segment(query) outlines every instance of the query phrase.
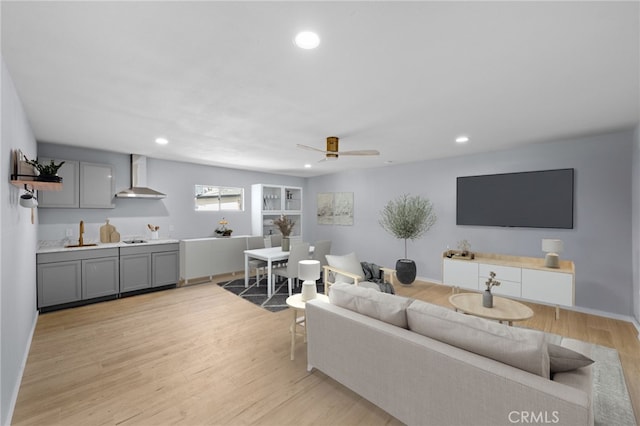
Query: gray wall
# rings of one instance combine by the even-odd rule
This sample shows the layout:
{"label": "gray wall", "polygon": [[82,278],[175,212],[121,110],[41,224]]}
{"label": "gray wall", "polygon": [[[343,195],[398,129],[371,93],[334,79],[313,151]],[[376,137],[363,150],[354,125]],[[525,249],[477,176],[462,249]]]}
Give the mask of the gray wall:
{"label": "gray wall", "polygon": [[633,279],[633,290],[634,314],[637,321],[640,322],[640,124],[635,129],[633,136],[633,161],[632,184],[632,234],[633,242],[632,257]]}
{"label": "gray wall", "polygon": [[[70,228],[77,240],[79,220],[85,220],[85,239],[99,239],[99,228],[108,218],[121,234],[122,238],[139,236],[149,238],[148,223],[160,226],[159,238],[193,238],[213,236],[219,221],[224,215],[235,235],[251,235],[251,185],[257,183],[298,186],[304,187],[306,179],[271,174],[147,158],[147,182],[149,187],[167,194],[166,198],[159,200],[114,198],[115,209],[62,209],[40,208],[39,239],[44,240],[59,240],[65,238],[65,229]],[[115,166],[116,192],[130,187],[130,155],[74,147],[57,144],[38,142],[38,156],[110,164]],[[195,212],[194,207],[194,184],[204,184],[243,187],[245,191],[245,212]]]}
{"label": "gray wall", "polygon": [[[222,214],[195,212],[192,207],[193,185],[199,183],[245,187],[246,212],[224,214],[236,235],[250,234],[250,184],[257,183],[296,185],[305,188],[304,237],[310,241],[327,238],[333,240],[333,253],[356,252],[361,259],[391,266],[403,255],[403,242],[385,233],[378,225],[378,213],[388,200],[404,192],[426,196],[433,201],[439,220],[423,239],[409,243],[409,257],[416,260],[419,278],[441,281],[441,252],[448,247],[455,248],[460,239],[468,239],[475,251],[542,257],[541,238],[561,238],[565,243],[563,257],[576,263],[576,305],[623,315],[634,315],[633,300],[638,297],[635,289],[632,230],[632,168],[637,136],[632,130],[576,139],[536,144],[504,151],[342,173],[307,179],[167,161],[148,158],[148,185],[169,195],[165,200],[137,200],[115,199],[116,208],[111,210],[65,209],[40,209],[39,239],[62,239],[65,228],[72,227],[75,236],[79,220],[86,220],[87,238],[97,238],[99,227],[107,216],[123,235],[147,237],[146,222],[161,225],[160,237],[187,238],[211,236]],[[455,180],[456,176],[560,168],[575,167],[575,229],[565,230],[456,226],[455,221]],[[129,155],[44,143],[38,143],[38,155],[115,164],[118,190],[129,186]],[[355,192],[355,226],[335,226],[317,225],[315,216],[317,192]]]}
{"label": "gray wall", "polygon": [[30,210],[18,206],[19,196],[24,192],[9,183],[10,167],[10,150],[21,149],[28,157],[36,156],[36,142],[3,59],[1,65],[1,151],[0,174],[3,178],[0,184],[0,219],[2,230],[0,262],[1,279],[0,284],[0,424],[8,425],[20,384],[22,370],[27,354],[31,335],[36,319],[36,284],[35,253],[37,241],[37,227],[30,222]]}
{"label": "gray wall", "polygon": [[[347,172],[310,179],[307,186],[305,208],[310,214],[316,210],[315,198],[318,192],[355,192],[355,226],[337,226],[317,225],[312,216],[307,221],[305,234],[310,240],[328,238],[334,241],[332,253],[339,254],[355,251],[360,259],[390,266],[403,256],[403,243],[383,231],[378,224],[378,214],[387,201],[403,193],[427,196],[434,204],[439,221],[422,239],[409,243],[409,258],[416,260],[419,277],[441,281],[441,254],[447,247],[456,248],[458,240],[467,239],[473,251],[542,257],[541,238],[559,238],[565,242],[565,250],[560,257],[576,262],[576,302],[578,306],[626,315],[633,315],[633,294],[631,221],[631,180],[633,132],[627,131],[576,139],[532,145],[491,153],[464,156],[368,170]],[[455,216],[456,176],[550,169],[575,168],[575,228],[566,230],[457,226]]]}

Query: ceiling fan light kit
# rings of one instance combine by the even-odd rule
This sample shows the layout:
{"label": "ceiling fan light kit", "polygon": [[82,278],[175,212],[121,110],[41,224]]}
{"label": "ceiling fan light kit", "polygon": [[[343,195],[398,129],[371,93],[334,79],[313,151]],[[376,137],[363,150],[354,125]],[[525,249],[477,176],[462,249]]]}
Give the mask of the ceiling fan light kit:
{"label": "ceiling fan light kit", "polygon": [[325,153],[325,158],[320,161],[338,160],[340,155],[363,156],[375,156],[379,155],[379,151],[375,150],[365,150],[343,151],[339,151],[339,137],[331,136],[327,137],[326,144],[326,150],[322,150],[317,148],[301,144],[296,144],[299,148],[311,150],[320,152]]}

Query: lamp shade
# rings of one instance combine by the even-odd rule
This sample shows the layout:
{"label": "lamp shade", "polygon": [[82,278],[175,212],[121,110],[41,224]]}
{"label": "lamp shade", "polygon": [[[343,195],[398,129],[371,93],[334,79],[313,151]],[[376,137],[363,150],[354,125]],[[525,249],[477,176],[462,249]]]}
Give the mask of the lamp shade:
{"label": "lamp shade", "polygon": [[563,241],[558,239],[542,239],[542,251],[548,253],[558,253],[563,251]]}
{"label": "lamp shade", "polygon": [[315,281],[320,278],[320,262],[316,260],[303,260],[298,262],[298,278],[304,281]]}

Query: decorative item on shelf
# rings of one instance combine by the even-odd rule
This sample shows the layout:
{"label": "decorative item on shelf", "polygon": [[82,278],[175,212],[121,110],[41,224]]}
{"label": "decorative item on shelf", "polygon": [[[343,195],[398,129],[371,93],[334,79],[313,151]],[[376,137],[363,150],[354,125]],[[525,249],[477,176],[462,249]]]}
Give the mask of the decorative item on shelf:
{"label": "decorative item on shelf", "polygon": [[432,227],[435,223],[437,218],[433,210],[433,206],[428,199],[418,196],[411,196],[404,194],[396,199],[389,201],[380,214],[379,224],[388,232],[397,238],[404,239],[405,253],[405,258],[397,260],[396,267],[396,275],[400,283],[407,285],[411,284],[415,280],[416,274],[416,266],[414,261],[407,258],[407,239],[415,240],[420,237]]}
{"label": "decorative item on shelf", "polygon": [[34,194],[31,190],[25,188],[26,193],[21,195],[19,202],[20,206],[31,209],[31,223],[34,224],[34,210],[38,205],[37,199]]}
{"label": "decorative item on shelf", "polygon": [[224,217],[219,221],[219,227],[215,229],[215,233],[220,236],[225,237],[230,237],[233,231],[232,230],[227,228],[228,222]]}
{"label": "decorative item on shelf", "polygon": [[280,217],[274,220],[273,224],[278,227],[282,235],[282,251],[289,251],[290,247],[290,242],[289,237],[295,225],[295,221],[293,221],[284,215],[280,215]]}
{"label": "decorative item on shelf", "polygon": [[151,232],[151,239],[153,240],[157,240],[159,237],[159,226],[148,224],[148,227]]}
{"label": "decorative item on shelf", "polygon": [[61,182],[62,178],[57,176],[59,168],[66,162],[62,160],[59,164],[55,164],[54,160],[50,160],[49,164],[43,164],[39,163],[37,159],[35,160],[29,160],[25,155],[25,162],[30,165],[34,167],[37,173],[36,180],[50,182]]}
{"label": "decorative item on shelf", "polygon": [[38,206],[37,198],[35,196],[32,191],[27,191],[26,193],[21,195],[19,203],[20,203],[20,206],[27,208],[34,208]]}
{"label": "decorative item on shelf", "polygon": [[490,289],[494,286],[499,286],[501,282],[495,280],[496,272],[490,271],[489,275],[489,279],[485,282],[486,288],[483,294],[482,303],[484,308],[493,308],[493,296]]}
{"label": "decorative item on shelf", "polygon": [[465,239],[458,242],[458,248],[460,251],[460,255],[464,257],[469,257],[470,255],[470,248],[471,246],[469,242]]}
{"label": "decorative item on shelf", "polygon": [[301,298],[303,302],[316,298],[317,294],[316,282],[320,277],[320,262],[316,260],[303,260],[298,262],[298,278],[304,280],[301,293]]}
{"label": "decorative item on shelf", "polygon": [[563,241],[558,239],[542,239],[542,251],[546,253],[544,266],[551,268],[559,268],[559,257],[558,253],[563,251]]}

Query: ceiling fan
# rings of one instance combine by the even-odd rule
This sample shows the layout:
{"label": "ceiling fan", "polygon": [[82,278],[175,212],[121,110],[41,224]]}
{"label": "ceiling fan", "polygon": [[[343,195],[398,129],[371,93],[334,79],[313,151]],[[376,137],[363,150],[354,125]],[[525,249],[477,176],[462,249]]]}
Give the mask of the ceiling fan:
{"label": "ceiling fan", "polygon": [[301,148],[320,152],[325,153],[325,158],[320,161],[337,160],[340,155],[359,156],[375,156],[381,154],[376,150],[361,150],[343,151],[339,151],[339,137],[331,136],[327,137],[326,146],[326,150],[324,150],[309,146],[301,144],[297,144],[298,147]]}

